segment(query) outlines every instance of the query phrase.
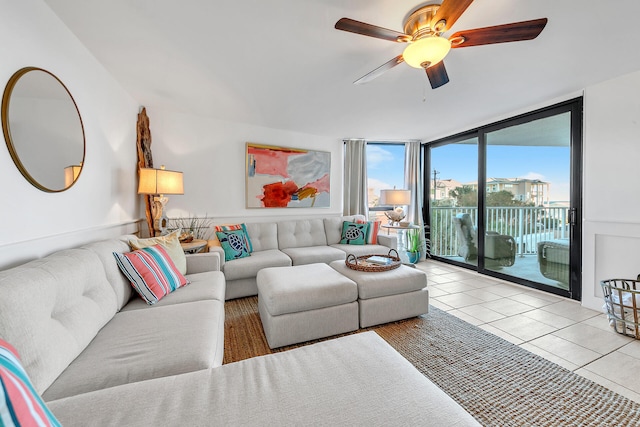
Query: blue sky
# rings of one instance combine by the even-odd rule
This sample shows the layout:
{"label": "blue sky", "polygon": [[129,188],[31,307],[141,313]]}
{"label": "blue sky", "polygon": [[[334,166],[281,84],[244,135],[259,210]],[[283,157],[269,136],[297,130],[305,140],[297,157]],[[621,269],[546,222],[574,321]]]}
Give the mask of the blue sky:
{"label": "blue sky", "polygon": [[[550,183],[550,200],[555,201],[569,201],[570,151],[569,147],[536,147],[500,145],[488,147],[487,160],[487,173],[488,177],[539,179]],[[404,188],[404,145],[379,145],[369,144],[367,148],[368,178],[369,188],[373,187],[377,191],[387,188]],[[439,172],[438,179],[454,179],[463,183],[473,182],[477,181],[477,146],[473,144],[450,144],[433,149],[431,177],[434,168]]]}

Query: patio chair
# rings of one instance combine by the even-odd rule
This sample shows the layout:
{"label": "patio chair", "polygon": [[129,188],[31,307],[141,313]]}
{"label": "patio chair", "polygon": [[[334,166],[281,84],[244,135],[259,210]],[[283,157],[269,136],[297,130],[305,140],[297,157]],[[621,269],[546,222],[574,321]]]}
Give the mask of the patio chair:
{"label": "patio chair", "polygon": [[[503,235],[493,231],[488,231],[485,236],[485,265],[490,267],[493,266],[502,266],[506,267],[511,266],[515,263],[516,245],[514,238],[508,235]],[[457,232],[458,248],[458,255],[464,258],[465,262],[472,263],[477,262],[478,251],[477,246],[477,230],[473,225],[470,215],[466,213],[462,213],[457,215],[452,219]]]}
{"label": "patio chair", "polygon": [[568,286],[570,273],[569,267],[570,263],[570,248],[569,239],[556,239],[558,240],[545,241],[539,242],[537,246],[537,254],[540,272],[545,277],[562,283]]}

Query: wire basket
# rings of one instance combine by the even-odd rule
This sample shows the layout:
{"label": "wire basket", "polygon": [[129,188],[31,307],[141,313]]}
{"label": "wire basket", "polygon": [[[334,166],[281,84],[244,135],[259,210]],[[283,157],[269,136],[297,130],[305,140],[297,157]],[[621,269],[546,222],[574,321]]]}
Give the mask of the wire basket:
{"label": "wire basket", "polygon": [[638,310],[640,309],[640,274],[636,280],[626,279],[615,279],[605,280],[600,282],[603,290],[605,304],[603,308],[606,308],[609,324],[614,328],[616,332],[624,335],[640,339],[640,327],[639,322],[640,314]]}

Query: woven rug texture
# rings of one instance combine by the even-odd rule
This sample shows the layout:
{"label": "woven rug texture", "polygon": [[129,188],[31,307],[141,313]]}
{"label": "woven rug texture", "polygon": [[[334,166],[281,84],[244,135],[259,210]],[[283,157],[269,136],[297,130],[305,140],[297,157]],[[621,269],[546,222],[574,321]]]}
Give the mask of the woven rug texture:
{"label": "woven rug texture", "polygon": [[[428,378],[436,384],[485,426],[640,426],[640,405],[562,367],[436,308],[431,305],[430,313],[419,317],[357,331],[374,330]],[[250,297],[226,302],[224,364],[311,344],[305,343],[273,350],[268,347],[257,310],[257,297]]]}

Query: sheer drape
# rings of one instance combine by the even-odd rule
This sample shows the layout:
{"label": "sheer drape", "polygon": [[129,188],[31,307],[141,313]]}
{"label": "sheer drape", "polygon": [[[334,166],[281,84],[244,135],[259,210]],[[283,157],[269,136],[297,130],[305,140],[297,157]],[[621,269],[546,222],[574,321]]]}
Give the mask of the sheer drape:
{"label": "sheer drape", "polygon": [[344,181],[343,202],[343,215],[367,215],[368,211],[367,200],[367,176],[366,153],[366,141],[363,139],[350,139],[344,141],[345,147]]}
{"label": "sheer drape", "polygon": [[[405,186],[411,193],[411,201],[407,213],[407,220],[419,226],[424,230],[424,222],[422,213],[423,207],[423,175],[421,165],[421,143],[418,141],[410,141],[405,144]],[[421,253],[421,259],[424,259],[428,250],[428,246],[426,240],[426,235],[423,235],[424,243]]]}
{"label": "sheer drape", "polygon": [[411,191],[411,203],[408,207],[407,216],[407,220],[421,226],[425,223],[422,218],[422,174],[420,156],[420,141],[410,141],[405,143],[404,156],[404,182],[407,189]]}

